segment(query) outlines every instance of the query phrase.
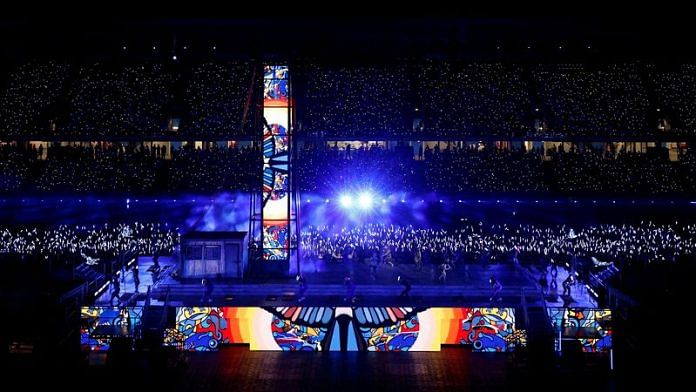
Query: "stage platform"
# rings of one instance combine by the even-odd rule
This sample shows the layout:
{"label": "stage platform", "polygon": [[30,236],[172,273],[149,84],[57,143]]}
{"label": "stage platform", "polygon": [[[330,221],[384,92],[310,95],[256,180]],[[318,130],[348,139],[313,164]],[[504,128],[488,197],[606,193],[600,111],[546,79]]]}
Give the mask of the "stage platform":
{"label": "stage platform", "polygon": [[[440,281],[434,266],[425,266],[419,271],[411,264],[397,264],[393,267],[380,266],[373,278],[366,263],[316,263],[316,273],[313,266],[303,271],[308,287],[304,300],[300,301],[299,287],[294,278],[265,279],[250,277],[239,279],[212,278],[214,288],[210,300],[203,303],[204,291],[199,279],[174,279],[172,272],[177,269],[172,258],[163,257],[159,260],[162,268],[157,280],[153,281],[154,275],[147,270],[152,266],[152,257],[140,257],[138,261],[141,283],[136,294],[131,271],[127,273],[121,287],[121,302],[133,305],[145,304],[147,288],[151,287],[151,303],[155,305],[166,302],[170,305],[187,306],[211,305],[218,306],[284,306],[301,304],[305,305],[344,306],[352,304],[375,306],[381,305],[420,306],[464,306],[515,307],[525,303],[529,307],[542,307],[546,304],[552,306],[557,302],[549,302],[550,298],[544,298],[535,280],[533,271],[518,265],[506,264],[495,264],[487,265],[473,264],[461,265],[449,271],[445,282]],[[564,299],[572,306],[591,307],[587,294],[578,290],[576,296]],[[346,288],[343,283],[345,276],[351,276],[355,285],[356,302],[345,301]],[[501,301],[491,301],[492,291],[489,280],[493,275],[503,286]],[[399,296],[404,288],[397,280],[399,276],[408,280],[412,286],[408,297]],[[108,305],[111,295],[109,288],[96,300],[95,305]],[[565,301],[562,297],[556,301]]]}

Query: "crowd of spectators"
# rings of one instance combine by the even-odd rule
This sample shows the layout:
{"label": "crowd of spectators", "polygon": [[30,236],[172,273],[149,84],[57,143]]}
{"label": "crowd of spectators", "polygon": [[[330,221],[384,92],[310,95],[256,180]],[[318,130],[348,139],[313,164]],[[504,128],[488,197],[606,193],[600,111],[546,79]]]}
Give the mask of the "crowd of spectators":
{"label": "crowd of spectators", "polygon": [[416,70],[415,81],[417,96],[416,106],[419,110],[414,115],[424,120],[424,128],[430,133],[445,136],[455,134],[473,134],[486,133],[500,135],[523,135],[529,128],[529,115],[530,103],[529,92],[523,80],[521,68],[513,66],[508,67],[498,64],[461,64],[445,62],[429,62]]}
{"label": "crowd of spectators", "polygon": [[[671,161],[665,149],[658,148],[644,152],[629,152],[623,148],[600,148],[587,144],[573,144],[570,148],[552,147],[544,151],[541,147],[528,149],[510,146],[503,147],[456,143],[417,150],[404,142],[390,147],[375,144],[356,148],[340,147],[336,143],[322,144],[307,143],[299,152],[296,162],[296,179],[301,191],[328,195],[354,187],[377,189],[384,193],[401,192],[455,194],[482,194],[505,193],[576,195],[675,195],[696,192],[696,160],[692,149],[681,150],[677,161]],[[166,146],[108,142],[67,145],[50,144],[46,147],[24,144],[8,144],[0,146],[0,192],[8,194],[32,191],[63,194],[88,193],[159,194],[169,192],[212,193],[223,191],[247,191],[258,189],[261,169],[260,151],[256,146],[228,147],[212,143],[194,148],[192,143],[169,150]]]}
{"label": "crowd of spectators", "polygon": [[[639,136],[663,133],[688,134],[696,131],[696,66],[689,64],[666,67],[639,63],[526,65],[428,60],[366,66],[299,65],[293,68],[294,97],[297,103],[299,132],[317,136],[342,137],[415,137],[427,135],[453,137],[486,135],[507,136]],[[261,73],[256,72],[252,61],[225,61],[201,63],[123,63],[115,62],[70,64],[48,61],[10,66],[0,77],[0,134],[5,137],[43,135],[82,137],[107,136],[130,137],[160,135],[175,131],[179,134],[201,136],[254,137],[257,114]]]}
{"label": "crowd of spectators", "polygon": [[536,194],[551,193],[565,195],[635,194],[641,195],[676,194],[696,191],[696,161],[692,150],[682,151],[677,162],[670,161],[665,150],[659,149],[642,153],[628,152],[623,148],[596,149],[589,145],[575,145],[568,149],[553,147],[544,152],[541,148],[530,149],[518,148],[482,148],[477,144],[465,145],[455,143],[447,148],[446,142],[441,149],[437,146],[414,152],[411,146],[396,147],[390,150],[380,146],[353,148],[340,148],[326,145],[306,147],[300,151],[297,166],[297,173],[301,190],[322,193],[330,193],[359,185],[363,188],[367,185],[388,192],[404,191],[433,192],[450,194],[525,193]]}
{"label": "crowd of spectators", "polygon": [[381,67],[342,67],[338,68],[316,67],[306,67],[297,78],[305,81],[304,96],[299,97],[302,129],[320,136],[332,136],[339,135],[347,137],[362,135],[407,135],[411,133],[411,97],[412,93],[408,68],[403,65],[394,65]]}
{"label": "crowd of spectators", "polygon": [[186,120],[181,126],[186,132],[195,135],[249,135],[252,131],[251,122],[255,118],[252,111],[257,107],[248,97],[254,86],[252,79],[254,74],[253,69],[250,63],[239,63],[222,65],[213,63],[202,64],[192,69],[190,78],[185,90]]}
{"label": "crowd of spectators", "polygon": [[598,135],[619,136],[644,134],[650,129],[654,129],[656,124],[649,128],[648,120],[649,102],[646,88],[640,76],[637,65],[633,64],[608,66],[597,69],[588,69],[583,65],[543,66],[533,71],[533,77],[537,86],[539,106],[534,108],[545,121],[550,128],[561,134],[578,135]]}
{"label": "crowd of spectators", "polygon": [[[172,95],[175,76],[159,64],[152,64],[120,67],[116,69],[110,69],[99,64],[89,67],[80,68],[68,93],[67,99],[69,118],[65,128],[65,133],[69,134],[103,136],[114,135],[152,135],[163,134],[167,128],[168,111],[172,108]],[[64,134],[61,126],[60,133]]]}
{"label": "crowd of spectators", "polygon": [[18,256],[22,258],[33,259],[45,259],[52,258],[77,265],[90,259],[100,259],[109,260],[123,252],[130,252],[143,255],[160,254],[171,254],[179,243],[180,236],[178,228],[171,227],[167,224],[139,222],[128,223],[91,225],[60,225],[52,227],[18,225],[0,226],[0,257],[9,258]]}
{"label": "crowd of spectators", "polygon": [[12,70],[8,74],[0,76],[0,138],[36,136],[58,136],[98,138],[156,136],[174,134],[208,137],[212,136],[249,137],[253,131],[251,123],[255,116],[253,111],[258,107],[251,100],[253,90],[253,64],[246,62],[230,62],[187,64],[142,63],[134,64],[106,63],[68,65],[54,62],[24,64]]}
{"label": "crowd of spectators", "polygon": [[332,261],[343,259],[348,255],[356,261],[365,261],[376,251],[382,252],[387,246],[395,262],[413,263],[415,252],[423,252],[423,261],[439,264],[445,261],[452,264],[467,262],[511,262],[513,257],[532,263],[540,261],[547,263],[552,259],[559,263],[570,263],[574,257],[590,260],[594,257],[598,263],[640,263],[672,261],[679,257],[693,255],[696,251],[696,225],[681,223],[661,224],[645,221],[638,224],[604,224],[575,226],[566,224],[550,225],[523,224],[519,225],[472,223],[464,223],[448,229],[435,229],[372,223],[349,227],[333,226],[309,227],[301,233],[301,246],[306,254]]}
{"label": "crowd of spectators", "polygon": [[55,110],[57,104],[66,90],[71,71],[71,67],[65,64],[53,62],[41,63],[29,63],[20,66],[11,73],[4,84],[0,82],[0,86],[5,86],[0,91],[0,136],[30,135],[48,130],[49,122],[53,115],[51,109]]}
{"label": "crowd of spectators", "polygon": [[206,148],[180,147],[168,152],[166,146],[145,146],[141,144],[101,143],[96,144],[64,146],[50,145],[46,149],[23,146],[6,145],[0,147],[0,192],[7,193],[37,192],[65,194],[86,193],[161,194],[168,192],[196,192],[205,193],[221,191],[236,191],[249,190],[259,177],[261,168],[259,151],[253,147],[231,148],[213,145]]}
{"label": "crowd of spectators", "polygon": [[653,84],[657,102],[656,112],[659,117],[663,117],[668,120],[666,126],[669,126],[671,131],[675,133],[684,133],[691,134],[696,127],[696,65],[692,64],[680,65],[677,69],[669,70],[663,70],[651,69],[650,76]]}

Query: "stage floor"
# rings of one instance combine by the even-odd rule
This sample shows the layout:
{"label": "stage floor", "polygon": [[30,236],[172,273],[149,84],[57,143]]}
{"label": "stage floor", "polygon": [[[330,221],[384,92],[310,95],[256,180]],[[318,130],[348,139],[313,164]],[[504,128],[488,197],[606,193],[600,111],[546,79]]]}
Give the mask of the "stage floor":
{"label": "stage floor", "polygon": [[[379,305],[420,306],[464,306],[509,307],[519,306],[525,301],[528,307],[544,306],[544,299],[547,306],[562,306],[593,307],[593,302],[586,290],[577,285],[572,298],[558,298],[556,303],[544,298],[532,272],[526,268],[509,264],[465,264],[448,271],[446,281],[440,281],[434,266],[425,266],[419,271],[411,264],[396,264],[392,266],[379,266],[374,277],[370,274],[369,265],[361,263],[328,263],[318,262],[314,271],[314,265],[303,271],[308,287],[302,305],[343,306],[354,302],[345,301],[347,287],[343,284],[345,276],[351,276],[356,286],[356,304],[375,306]],[[256,278],[234,279],[212,279],[214,287],[210,302],[203,304],[203,288],[199,279],[176,280],[171,274],[176,268],[175,262],[169,257],[160,258],[161,272],[156,283],[148,269],[153,265],[151,257],[138,257],[140,285],[136,294],[132,271],[128,271],[121,286],[121,300],[131,305],[144,304],[148,285],[152,289],[151,303],[156,304],[167,299],[170,305],[196,306],[209,304],[217,306],[286,306],[300,303],[297,282],[291,278],[260,279]],[[495,276],[503,285],[502,300],[491,301],[492,290],[488,279]],[[408,297],[399,296],[404,288],[397,280],[399,276],[411,282],[412,288]],[[96,300],[95,305],[109,305],[111,296],[109,288]],[[559,268],[558,282],[565,278],[567,272]]]}

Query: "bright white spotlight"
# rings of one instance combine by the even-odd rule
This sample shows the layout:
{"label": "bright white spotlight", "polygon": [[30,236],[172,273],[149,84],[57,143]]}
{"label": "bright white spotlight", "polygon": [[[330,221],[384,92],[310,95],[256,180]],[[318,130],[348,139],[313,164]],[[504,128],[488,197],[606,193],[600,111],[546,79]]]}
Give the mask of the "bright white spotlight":
{"label": "bright white spotlight", "polygon": [[353,205],[353,201],[350,195],[342,195],[339,200],[341,207],[348,208],[352,206]]}
{"label": "bright white spotlight", "polygon": [[359,207],[362,209],[366,210],[371,208],[373,203],[373,198],[371,194],[367,193],[363,193],[361,194],[360,194],[358,199]]}

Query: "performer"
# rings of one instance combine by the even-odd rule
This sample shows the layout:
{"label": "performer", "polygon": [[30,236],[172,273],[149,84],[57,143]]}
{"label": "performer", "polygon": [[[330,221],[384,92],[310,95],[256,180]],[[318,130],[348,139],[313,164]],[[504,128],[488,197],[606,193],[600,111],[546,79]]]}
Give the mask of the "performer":
{"label": "performer", "polygon": [[541,275],[540,273],[539,283],[542,290],[542,292],[545,298],[548,294],[548,281],[546,271],[542,271]]}
{"label": "performer", "polygon": [[372,256],[371,256],[369,268],[370,270],[370,274],[373,281],[377,279],[377,273],[378,259],[377,252],[376,250],[372,252]]}
{"label": "performer", "polygon": [[502,301],[501,293],[502,291],[502,286],[500,282],[493,276],[490,279],[490,284],[493,290],[492,296],[490,299],[491,302],[497,301],[498,302]]}
{"label": "performer", "polygon": [[575,282],[574,277],[572,273],[569,273],[568,277],[562,282],[563,290],[563,296],[571,296],[571,288],[572,286]]}
{"label": "performer", "polygon": [[139,289],[140,280],[139,275],[139,269],[137,264],[136,263],[133,267],[133,275],[134,289],[134,293],[138,293]]}
{"label": "performer", "polygon": [[409,297],[409,293],[411,289],[411,284],[409,280],[398,275],[397,280],[403,287],[404,287],[400,295],[402,297]]}
{"label": "performer", "polygon": [[443,262],[439,267],[440,271],[440,276],[439,274],[438,280],[443,284],[447,283],[446,282],[447,273],[451,268],[448,264]]}
{"label": "performer", "polygon": [[297,279],[298,285],[298,291],[299,297],[298,302],[301,302],[306,299],[306,298],[305,294],[307,290],[307,286],[306,281],[303,275],[304,274],[299,274],[296,279]]}
{"label": "performer", "polygon": [[204,291],[203,295],[201,299],[201,303],[203,304],[212,302],[212,298],[213,286],[212,282],[208,279],[202,279],[201,284],[204,290]]}
{"label": "performer", "polygon": [[414,261],[416,268],[417,272],[422,270],[423,263],[422,254],[420,250],[420,248],[416,247],[414,253]]}
{"label": "performer", "polygon": [[355,294],[356,288],[350,277],[345,277],[344,280],[344,284],[346,287],[346,295],[344,298],[344,302],[355,302],[356,298]]}
{"label": "performer", "polygon": [[112,291],[110,299],[110,302],[111,306],[114,306],[114,299],[118,300],[117,301],[117,305],[120,304],[120,281],[118,277],[114,276],[112,279]]}

